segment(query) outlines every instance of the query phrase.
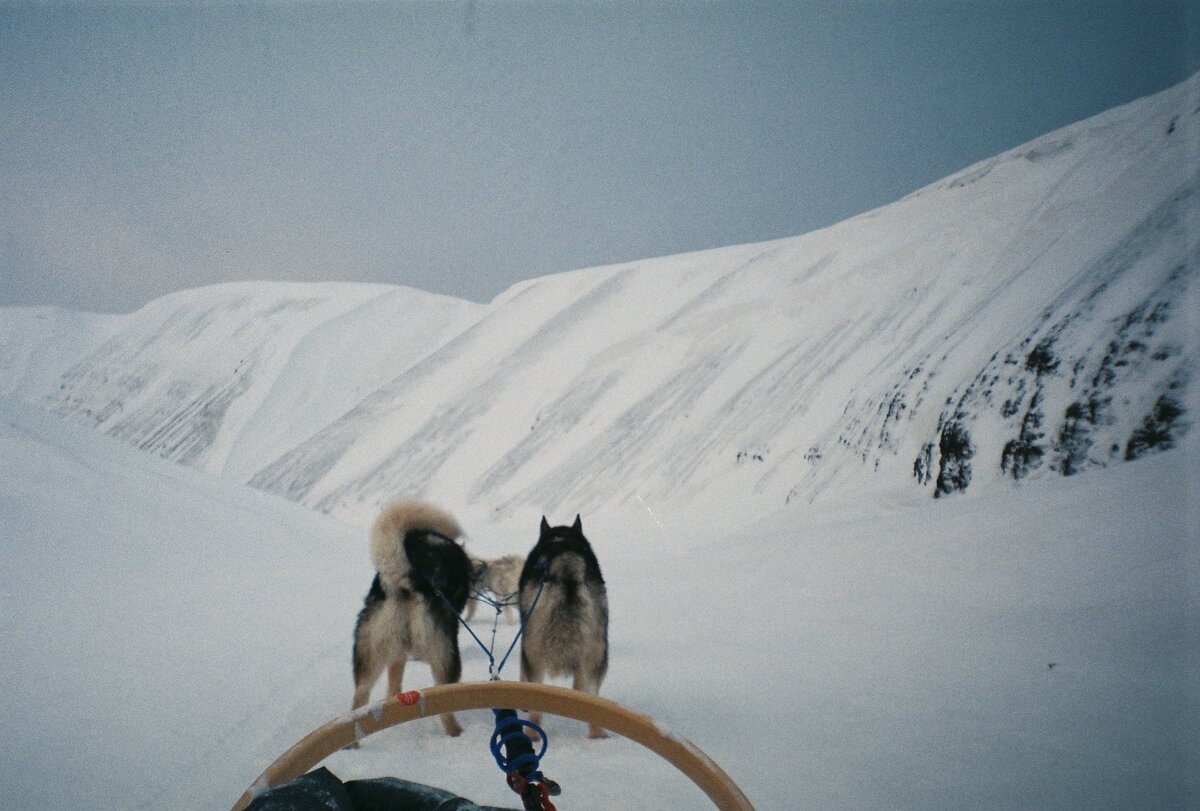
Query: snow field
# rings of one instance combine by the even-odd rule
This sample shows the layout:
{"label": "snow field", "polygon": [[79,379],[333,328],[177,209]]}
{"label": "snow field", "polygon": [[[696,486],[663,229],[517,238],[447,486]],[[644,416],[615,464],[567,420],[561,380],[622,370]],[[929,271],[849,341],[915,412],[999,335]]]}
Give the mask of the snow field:
{"label": "snow field", "polygon": [[[609,582],[613,663],[602,694],[651,716],[708,752],[761,808],[1184,808],[1197,796],[1196,704],[1197,624],[1196,448],[1189,446],[1120,467],[1000,493],[935,502],[903,495],[861,503],[785,509],[719,533],[665,508],[654,523],[646,512],[583,516]],[[364,530],[137,452],[8,401],[0,412],[0,503],[11,553],[0,576],[4,744],[0,777],[13,808],[226,808],[271,760],[313,728],[348,709],[350,630],[370,577]],[[587,741],[581,723],[551,718],[546,772],[565,786],[560,808],[705,808],[706,798],[670,767],[628,740]],[[487,751],[488,713],[466,713],[464,736],[447,740],[433,718],[378,734],[326,764],[343,779],[391,774],[448,788],[482,803],[513,804]],[[475,529],[485,554],[534,542],[536,523]],[[462,633],[466,678],[486,678],[486,659]],[[429,684],[428,667],[413,664],[405,686]],[[473,626],[486,640],[491,621],[484,610]],[[511,640],[512,626],[500,625],[500,646]]]}

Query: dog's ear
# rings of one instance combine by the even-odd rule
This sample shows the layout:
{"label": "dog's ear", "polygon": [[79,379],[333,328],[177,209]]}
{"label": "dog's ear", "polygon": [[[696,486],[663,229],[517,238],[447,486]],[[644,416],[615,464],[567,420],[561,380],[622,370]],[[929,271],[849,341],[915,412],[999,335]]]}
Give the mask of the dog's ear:
{"label": "dog's ear", "polygon": [[575,533],[582,534],[582,529],[581,518],[579,514],[577,514],[572,528]]}
{"label": "dog's ear", "polygon": [[541,534],[544,535],[548,534],[550,530],[550,526],[545,516],[543,516],[541,520],[540,531]]}

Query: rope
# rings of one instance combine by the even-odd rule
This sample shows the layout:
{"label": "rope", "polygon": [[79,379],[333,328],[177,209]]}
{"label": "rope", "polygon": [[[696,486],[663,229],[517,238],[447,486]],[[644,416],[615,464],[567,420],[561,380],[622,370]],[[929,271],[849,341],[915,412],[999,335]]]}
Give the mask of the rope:
{"label": "rope", "polygon": [[[494,709],[495,727],[490,744],[491,752],[498,766],[506,775],[508,785],[521,797],[526,811],[555,811],[555,807],[549,798],[560,794],[561,790],[557,783],[546,777],[540,770],[540,761],[546,750],[548,739],[543,729],[533,722],[519,718],[514,709]],[[535,753],[532,740],[525,730],[526,726],[540,735],[542,742],[541,750]]]}
{"label": "rope", "polygon": [[547,563],[543,558],[538,567],[539,577],[538,590],[530,606],[529,612],[523,617],[513,640],[497,667],[494,652],[496,632],[503,607],[515,604],[519,591],[499,600],[494,600],[473,589],[470,596],[490,605],[495,609],[490,646],[485,645],[443,592],[440,586],[422,573],[421,577],[428,583],[456,617],[488,659],[489,680],[498,680],[500,673],[522,636],[529,617],[533,614],[545,586]]}
{"label": "rope", "polygon": [[[530,606],[529,611],[522,620],[518,628],[518,631],[496,670],[496,674],[492,678],[498,678],[498,674],[503,668],[516,645],[522,636],[529,617],[533,614],[544,588],[545,582],[545,561],[541,567],[542,570],[538,590]],[[497,610],[497,621],[498,623],[499,610]],[[495,631],[495,623],[493,629],[493,639]]]}
{"label": "rope", "polygon": [[[549,797],[561,794],[560,786],[540,772],[540,762],[548,746],[548,737],[540,726],[519,717],[514,709],[493,709],[496,720],[490,743],[491,753],[501,771],[505,772],[508,785],[521,797],[525,811],[557,811]],[[484,644],[446,596],[440,586],[422,573],[421,575],[445,603],[488,658],[489,680],[496,681],[521,637],[529,618],[535,610],[545,586],[548,562],[544,559],[538,563],[539,580],[538,589],[508,649],[497,667],[494,654],[496,633],[502,609],[518,597],[519,591],[496,601],[477,591],[472,591],[470,596],[490,605],[495,609],[490,647]],[[535,753],[532,740],[526,731],[526,727],[536,732],[542,740],[541,749]]]}
{"label": "rope", "polygon": [[[495,726],[490,745],[491,753],[501,771],[505,772],[518,771],[528,779],[540,779],[544,776],[537,769],[547,747],[544,730],[532,721],[521,719],[513,709],[493,709],[495,716]],[[542,736],[542,747],[536,754],[533,750],[532,739],[523,730],[526,726]]]}
{"label": "rope", "polygon": [[487,596],[485,592],[477,590],[470,590],[470,597],[478,601],[486,603],[499,611],[505,607],[517,604],[517,599],[520,592],[515,592],[497,600]]}

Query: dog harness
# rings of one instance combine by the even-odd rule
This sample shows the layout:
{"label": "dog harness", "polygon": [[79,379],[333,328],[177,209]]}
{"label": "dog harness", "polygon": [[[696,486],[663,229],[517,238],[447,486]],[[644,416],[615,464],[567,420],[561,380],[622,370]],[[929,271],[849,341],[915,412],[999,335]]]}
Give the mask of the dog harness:
{"label": "dog harness", "polygon": [[[490,741],[490,751],[497,765],[506,775],[507,784],[521,798],[525,811],[557,811],[549,797],[560,795],[562,789],[556,782],[546,777],[540,769],[540,762],[548,747],[548,737],[541,727],[526,719],[521,719],[514,709],[494,709],[495,725]],[[496,601],[480,592],[472,590],[471,597],[491,605],[497,613],[493,622],[491,645],[486,647],[445,595],[439,585],[423,573],[421,575],[448,606],[488,658],[490,680],[498,681],[502,670],[523,634],[528,618],[535,610],[545,585],[549,578],[547,574],[548,561],[544,558],[537,563],[539,578],[538,590],[511,644],[497,666],[494,651],[497,627],[502,610],[518,598],[519,591]],[[535,753],[533,741],[525,728],[535,731],[541,738],[542,746]]]}

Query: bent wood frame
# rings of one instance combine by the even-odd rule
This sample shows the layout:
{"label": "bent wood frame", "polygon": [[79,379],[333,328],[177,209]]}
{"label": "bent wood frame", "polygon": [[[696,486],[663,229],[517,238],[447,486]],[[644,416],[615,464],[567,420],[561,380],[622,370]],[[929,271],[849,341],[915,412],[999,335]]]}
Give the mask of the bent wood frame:
{"label": "bent wood frame", "polygon": [[558,686],[517,682],[494,681],[481,683],[462,683],[434,686],[421,691],[406,692],[368,706],[334,720],[311,732],[272,763],[233,806],[233,811],[243,811],[257,795],[305,773],[333,753],[372,733],[422,717],[433,717],[443,713],[477,709],[512,708],[549,713],[590,723],[635,741],[668,761],[700,788],[721,811],[753,811],[753,806],[729,776],[711,759],[687,739],[671,733],[650,718],[601,697]]}

